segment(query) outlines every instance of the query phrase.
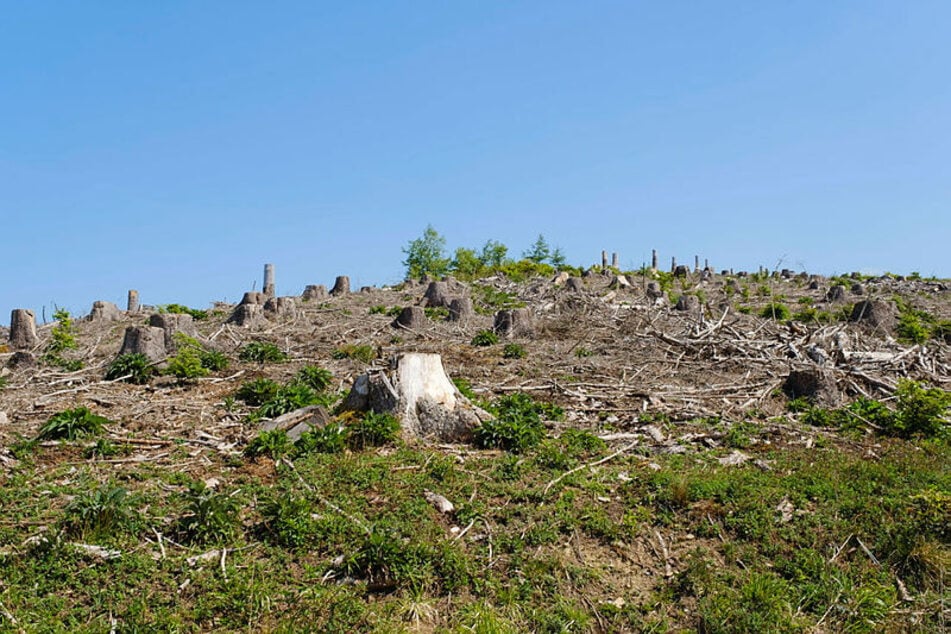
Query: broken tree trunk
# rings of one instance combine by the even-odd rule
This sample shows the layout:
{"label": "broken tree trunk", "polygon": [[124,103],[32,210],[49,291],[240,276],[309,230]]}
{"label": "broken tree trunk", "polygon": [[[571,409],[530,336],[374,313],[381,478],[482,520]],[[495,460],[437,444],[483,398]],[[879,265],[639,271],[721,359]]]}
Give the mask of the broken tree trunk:
{"label": "broken tree trunk", "polygon": [[37,337],[35,323],[35,316],[32,310],[26,309],[14,309],[11,314],[9,338],[11,347],[15,349],[26,349],[34,347],[37,342]]}
{"label": "broken tree trunk", "polygon": [[349,294],[350,292],[350,281],[348,276],[338,276],[333,287],[329,293],[334,296]]}
{"label": "broken tree trunk", "polygon": [[138,312],[139,308],[139,294],[137,290],[131,289],[128,291],[127,304],[127,312],[132,313]]}
{"label": "broken tree trunk", "polygon": [[275,283],[274,264],[264,264],[264,280],[263,291],[264,295],[270,298],[275,296]]}
{"label": "broken tree trunk", "polygon": [[451,382],[443,367],[440,355],[425,353],[405,353],[393,359],[388,370],[378,370],[359,376],[341,408],[345,411],[372,411],[393,414],[400,419],[404,436],[410,439],[422,439],[440,442],[464,442],[470,439],[473,430],[479,423],[489,420],[491,416],[467,400]]}

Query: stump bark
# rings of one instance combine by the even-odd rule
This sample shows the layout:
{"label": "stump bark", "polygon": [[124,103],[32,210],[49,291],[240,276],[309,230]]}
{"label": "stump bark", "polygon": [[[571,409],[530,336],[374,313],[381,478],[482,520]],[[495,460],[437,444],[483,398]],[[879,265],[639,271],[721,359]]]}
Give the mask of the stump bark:
{"label": "stump bark", "polygon": [[681,295],[678,300],[675,306],[675,310],[686,312],[693,315],[698,315],[701,313],[702,309],[701,303],[699,297],[692,295]]}
{"label": "stump bark", "polygon": [[348,276],[339,276],[335,279],[335,283],[329,294],[334,296],[348,294],[350,293],[350,281]]}
{"label": "stump bark", "polygon": [[263,293],[266,297],[270,298],[275,296],[275,279],[274,264],[264,264],[264,276]]}
{"label": "stump bark", "polygon": [[474,428],[481,422],[489,420],[491,416],[467,400],[452,383],[443,367],[440,355],[424,353],[407,353],[394,358],[389,369],[370,372],[358,377],[342,407],[344,411],[371,411],[391,413],[399,418],[404,436],[408,439],[432,440],[438,442],[465,442],[470,439]]}
{"label": "stump bark", "polygon": [[890,332],[897,326],[898,317],[898,313],[897,309],[893,303],[885,300],[864,300],[856,303],[853,308],[849,321],[861,323]]}
{"label": "stump bark", "polygon": [[844,302],[846,299],[846,293],[844,285],[833,285],[826,294],[827,301],[835,303]]}
{"label": "stump bark", "polygon": [[7,366],[11,369],[21,369],[35,366],[37,362],[36,358],[32,353],[25,350],[20,350],[15,352],[7,362]]}
{"label": "stump bark", "polygon": [[391,323],[394,327],[412,330],[422,330],[427,327],[429,321],[425,313],[425,309],[419,306],[409,306],[402,309],[397,318]]}
{"label": "stump bark", "polygon": [[14,309],[11,313],[11,317],[9,337],[10,346],[15,349],[26,349],[34,347],[38,341],[36,332],[35,321],[35,316],[32,310],[26,309]]}
{"label": "stump bark", "polygon": [[830,372],[816,367],[793,369],[788,376],[783,386],[784,392],[791,398],[805,398],[815,405],[824,408],[834,408],[840,405],[842,398],[834,378]]}
{"label": "stump bark", "polygon": [[239,305],[256,305],[263,306],[267,299],[266,295],[261,292],[249,291],[245,292]]}
{"label": "stump bark", "polygon": [[453,299],[449,307],[449,311],[448,320],[454,322],[467,322],[473,316],[473,309],[472,300],[467,297]]}
{"label": "stump bark", "polygon": [[103,301],[97,301],[93,303],[88,319],[91,321],[116,321],[122,319],[122,313],[114,303]]}
{"label": "stump bark", "polygon": [[253,303],[243,304],[236,307],[229,318],[228,322],[240,327],[249,328],[255,328],[260,326],[264,322],[263,306]]}
{"label": "stump bark", "polygon": [[532,315],[530,310],[526,308],[518,308],[520,309],[498,311],[495,316],[494,321],[494,329],[497,335],[507,338],[528,337],[534,335],[534,325]]}
{"label": "stump bark", "polygon": [[312,301],[327,298],[327,291],[325,285],[309,285],[306,286],[302,295],[302,299],[306,301]]}
{"label": "stump bark", "polygon": [[138,312],[139,308],[139,292],[133,289],[128,291],[127,302],[127,312],[132,313]]}
{"label": "stump bark", "polygon": [[290,297],[273,297],[268,299],[263,308],[265,317],[272,319],[293,319],[297,314],[296,298]]}
{"label": "stump bark", "polygon": [[580,292],[584,290],[585,286],[583,278],[577,277],[570,277],[566,282],[566,288],[573,292]]}
{"label": "stump bark", "polygon": [[161,328],[164,333],[166,350],[173,351],[177,348],[174,337],[175,333],[181,333],[189,337],[197,338],[198,334],[192,316],[187,314],[160,314],[152,314],[149,320],[149,325],[153,327]]}
{"label": "stump bark", "polygon": [[162,328],[150,326],[129,326],[125,332],[122,346],[118,354],[143,354],[153,363],[160,362],[166,358],[165,332]]}
{"label": "stump bark", "polygon": [[453,293],[451,292],[449,283],[444,281],[435,281],[430,283],[423,297],[425,306],[434,307],[449,307],[453,298]]}

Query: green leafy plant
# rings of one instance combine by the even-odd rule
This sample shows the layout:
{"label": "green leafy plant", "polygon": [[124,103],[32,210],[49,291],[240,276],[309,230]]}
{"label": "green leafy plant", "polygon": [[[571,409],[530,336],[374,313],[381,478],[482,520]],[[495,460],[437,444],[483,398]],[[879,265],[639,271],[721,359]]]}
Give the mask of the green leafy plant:
{"label": "green leafy plant", "polygon": [[335,359],[352,359],[368,363],[376,357],[376,353],[371,345],[362,345],[346,344],[335,349],[330,356]]}
{"label": "green leafy plant", "polygon": [[108,485],[103,485],[95,489],[78,494],[65,508],[61,524],[66,535],[77,538],[99,538],[112,536],[115,532],[129,530],[135,526],[134,499],[125,488]]}
{"label": "green leafy plant", "polygon": [[82,361],[78,359],[68,359],[62,356],[63,351],[78,349],[78,343],[76,339],[75,328],[69,312],[61,308],[57,308],[53,316],[57,323],[51,330],[51,338],[44,350],[42,359],[45,363],[59,367],[68,371],[77,371],[83,367]]}
{"label": "green leafy plant", "polygon": [[510,359],[520,359],[525,357],[526,353],[525,349],[522,345],[514,343],[504,345],[502,354],[503,358]]}
{"label": "green leafy plant", "polygon": [[370,411],[362,417],[347,424],[348,437],[347,442],[352,449],[364,449],[370,447],[375,447],[393,443],[399,439],[400,423],[395,417],[389,414]]}
{"label": "green leafy plant", "polygon": [[497,417],[478,426],[474,434],[477,446],[485,448],[501,448],[516,454],[538,444],[544,436],[543,416],[555,420],[563,418],[563,410],[555,405],[535,401],[526,394],[514,393],[501,398],[495,403],[494,408]]}
{"label": "green leafy plant", "polygon": [[121,355],[114,360],[108,367],[104,378],[107,380],[116,380],[122,378],[127,382],[140,385],[147,383],[156,372],[155,368],[144,354],[138,353],[131,353]]}
{"label": "green leafy plant", "polygon": [[251,458],[255,458],[265,456],[273,459],[277,459],[292,452],[293,446],[284,430],[276,429],[277,430],[263,431],[246,446],[244,450],[244,455]]}
{"label": "green leafy plant", "polygon": [[347,426],[337,423],[331,423],[304,433],[295,445],[298,454],[320,453],[329,454],[341,453],[346,449],[349,434]]}
{"label": "green leafy plant", "polygon": [[900,380],[896,391],[897,401],[897,413],[891,420],[891,424],[884,428],[884,433],[905,437],[918,435],[926,437],[948,438],[951,431],[951,422],[949,422],[949,409],[951,409],[951,392],[936,387],[927,388],[916,382],[908,380]]}
{"label": "green leafy plant", "polygon": [[319,396],[307,385],[292,383],[281,387],[270,399],[262,403],[256,411],[251,416],[252,420],[257,420],[261,418],[273,418],[306,406],[316,404]]}
{"label": "green leafy plant", "polygon": [[281,363],[287,361],[288,357],[278,346],[269,342],[257,341],[246,344],[239,354],[239,359],[244,362],[269,363]]}
{"label": "green leafy plant", "polygon": [[232,537],[237,530],[239,503],[235,496],[216,491],[200,481],[189,484],[188,490],[184,496],[187,512],[179,521],[179,529],[186,540],[197,543],[220,543]]}
{"label": "green leafy plant", "polygon": [[445,255],[445,248],[446,240],[429,224],[421,237],[411,241],[402,251],[407,255],[403,263],[406,268],[406,278],[418,278],[426,274],[438,277],[443,276],[448,272],[450,261]]}
{"label": "green leafy plant", "polygon": [[281,388],[280,384],[268,378],[259,378],[254,380],[243,383],[235,393],[235,397],[240,400],[251,406],[259,406],[275,397]]}
{"label": "green leafy plant", "polygon": [[180,348],[176,354],[167,360],[167,364],[166,373],[183,380],[190,380],[206,376],[210,374],[210,370],[204,367],[199,351],[195,347],[185,346]]}
{"label": "green leafy plant", "polygon": [[499,337],[494,331],[485,329],[478,332],[471,341],[471,345],[475,346],[484,347],[490,346],[499,343]]}
{"label": "green leafy plant", "polygon": [[319,393],[324,391],[330,386],[333,379],[333,375],[330,371],[315,365],[307,365],[300,369],[295,378],[295,382],[306,385]]}
{"label": "green leafy plant", "polygon": [[760,318],[773,319],[779,321],[785,321],[790,319],[791,314],[789,308],[784,304],[776,302],[772,302],[762,308],[759,313]]}
{"label": "green leafy plant", "polygon": [[158,306],[158,313],[179,314],[187,314],[196,320],[206,320],[209,315],[208,311],[196,309],[193,309],[187,306],[175,303],[164,305]]}
{"label": "green leafy plant", "polygon": [[38,432],[37,440],[50,440],[63,439],[70,440],[78,438],[97,435],[102,432],[104,425],[112,423],[109,419],[93,413],[86,407],[82,406],[76,408],[65,410],[51,416]]}

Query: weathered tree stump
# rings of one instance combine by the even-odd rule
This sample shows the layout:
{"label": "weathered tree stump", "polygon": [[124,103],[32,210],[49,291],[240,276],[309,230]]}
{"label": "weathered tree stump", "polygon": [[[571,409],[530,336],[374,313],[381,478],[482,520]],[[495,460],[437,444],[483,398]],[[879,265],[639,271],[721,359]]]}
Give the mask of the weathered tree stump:
{"label": "weathered tree stump", "polygon": [[197,338],[198,334],[192,316],[187,314],[180,314],[161,313],[151,315],[149,321],[149,325],[153,327],[161,328],[164,333],[166,350],[174,351],[177,347],[174,337],[175,334],[180,333],[193,338]]}
{"label": "weathered tree stump", "polygon": [[256,305],[263,306],[267,299],[267,296],[261,292],[249,291],[245,292],[239,305]]}
{"label": "weathered tree stump", "polygon": [[127,303],[127,312],[132,313],[138,312],[139,308],[139,291],[132,289],[128,290]]}
{"label": "weathered tree stump", "polygon": [[35,316],[33,311],[29,309],[14,309],[11,314],[9,338],[10,346],[15,349],[27,349],[35,346],[38,340],[36,332],[35,320]]}
{"label": "weathered tree stump", "polygon": [[230,316],[227,322],[237,326],[247,328],[256,328],[262,325],[264,319],[263,306],[253,303],[243,304],[236,307]]}
{"label": "weathered tree stump", "polygon": [[652,255],[651,266],[652,270],[656,271],[658,268],[658,254],[656,249],[652,249]]}
{"label": "weathered tree stump", "polygon": [[408,439],[432,440],[438,442],[464,442],[470,440],[474,427],[490,419],[491,415],[472,404],[455,387],[446,373],[438,354],[407,353],[393,359],[388,370],[373,371],[358,377],[342,406],[342,411],[370,411],[391,413],[399,418],[404,436]]}
{"label": "weathered tree stump", "polygon": [[824,408],[837,408],[841,402],[842,398],[834,378],[831,373],[817,367],[793,369],[788,376],[783,386],[784,392],[791,398],[805,398],[815,405]]}
{"label": "weathered tree stump", "polygon": [[566,283],[566,287],[569,291],[576,292],[582,292],[585,288],[585,284],[583,278],[577,277],[569,277]]}
{"label": "weathered tree stump", "polygon": [[147,326],[130,326],[125,331],[123,343],[118,355],[131,354],[143,354],[153,363],[162,362],[166,357],[166,335],[165,330],[159,327]]}
{"label": "weathered tree stump", "polygon": [[11,369],[21,369],[35,366],[37,362],[36,357],[31,352],[24,350],[17,350],[7,362],[7,366]]}
{"label": "weathered tree stump", "polygon": [[833,303],[837,303],[846,301],[846,293],[844,285],[833,285],[826,294],[826,300]]}
{"label": "weathered tree stump", "polygon": [[334,285],[330,292],[332,296],[344,295],[350,293],[350,281],[348,276],[337,276]]}
{"label": "weathered tree stump", "polygon": [[687,277],[689,273],[689,268],[685,265],[678,265],[674,268],[673,273],[674,277],[683,277],[683,278]]}
{"label": "weathered tree stump", "polygon": [[620,268],[619,259],[619,255],[617,252],[613,252],[612,255],[612,262],[611,266],[615,269],[619,269]]}
{"label": "weathered tree stump", "polygon": [[856,283],[851,285],[850,292],[854,295],[865,295],[865,286],[860,283]]}
{"label": "weathered tree stump", "polygon": [[263,293],[266,297],[270,298],[275,296],[275,279],[274,264],[264,264],[264,276]]}
{"label": "weathered tree stump", "polygon": [[564,285],[570,277],[569,273],[565,271],[560,271],[562,272],[557,273],[553,279],[552,283],[555,287]]}
{"label": "weathered tree stump", "polygon": [[528,308],[518,308],[520,309],[498,311],[495,316],[494,321],[494,330],[498,335],[506,338],[527,337],[533,336],[535,331],[533,318],[531,312]]}
{"label": "weathered tree stump", "polygon": [[809,282],[808,287],[809,290],[817,290],[820,288],[820,284],[818,280],[813,280]]}
{"label": "weathered tree stump", "polygon": [[297,313],[296,297],[272,297],[267,300],[263,308],[265,317],[272,319],[292,319],[296,317]]}
{"label": "weathered tree stump", "polygon": [[423,305],[431,307],[449,307],[454,297],[450,290],[449,283],[444,281],[435,281],[430,283],[423,297]]}
{"label": "weathered tree stump", "polygon": [[627,289],[631,287],[631,283],[630,283],[625,275],[616,275],[614,277],[609,285],[610,288],[615,290],[622,289]]}
{"label": "weathered tree stump", "polygon": [[884,300],[865,300],[857,302],[854,306],[850,317],[850,321],[865,324],[889,333],[896,327],[898,319],[898,312],[896,307],[892,302]]}
{"label": "weathered tree stump", "polygon": [[105,301],[97,301],[93,303],[88,319],[91,321],[116,321],[122,319],[122,313],[114,303]]}
{"label": "weathered tree stump", "polygon": [[302,295],[302,299],[306,301],[311,301],[323,299],[327,298],[327,291],[325,285],[309,285],[306,286]]}
{"label": "weathered tree stump", "polygon": [[427,329],[429,321],[424,308],[419,306],[409,306],[404,308],[392,323],[394,327],[417,331]]}
{"label": "weathered tree stump", "polygon": [[675,306],[675,310],[686,312],[693,315],[699,315],[702,311],[702,306],[699,297],[692,295],[681,295],[678,300]]}
{"label": "weathered tree stump", "polygon": [[448,320],[454,322],[467,322],[473,316],[473,307],[472,300],[468,297],[462,297],[460,298],[454,298],[450,304],[449,311]]}
{"label": "weathered tree stump", "polygon": [[651,281],[646,284],[645,293],[647,297],[653,300],[661,299],[665,296],[664,292],[659,282],[655,281]]}

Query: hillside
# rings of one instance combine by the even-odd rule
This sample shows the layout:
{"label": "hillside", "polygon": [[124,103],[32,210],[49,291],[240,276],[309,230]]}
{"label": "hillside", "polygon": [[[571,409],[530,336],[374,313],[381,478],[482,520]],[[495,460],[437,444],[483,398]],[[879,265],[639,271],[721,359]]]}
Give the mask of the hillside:
{"label": "hillside", "polygon": [[[951,286],[947,281],[897,278],[827,278],[802,274],[592,273],[579,277],[447,281],[435,301],[429,280],[334,294],[311,288],[306,296],[280,300],[249,294],[244,308],[217,303],[205,312],[172,305],[121,312],[100,304],[90,317],[41,325],[29,349],[5,348],[0,396],[0,622],[6,631],[135,631],[820,632],[941,631],[951,618],[946,573],[951,562],[951,484],[948,411],[951,385]],[[409,352],[437,353],[461,392],[492,415],[466,443],[399,437],[387,416],[335,410],[357,377]],[[114,363],[129,329],[151,322],[167,325],[161,358],[117,368]],[[296,446],[281,429],[261,434],[273,418],[314,404],[323,408]],[[510,336],[491,336],[500,310],[517,310],[522,327]],[[426,305],[424,320],[407,329],[393,324],[402,308]],[[450,321],[448,299],[470,299],[474,310]]]}

